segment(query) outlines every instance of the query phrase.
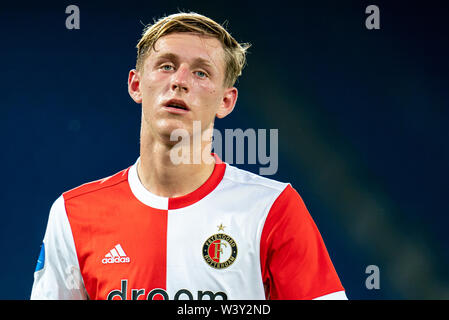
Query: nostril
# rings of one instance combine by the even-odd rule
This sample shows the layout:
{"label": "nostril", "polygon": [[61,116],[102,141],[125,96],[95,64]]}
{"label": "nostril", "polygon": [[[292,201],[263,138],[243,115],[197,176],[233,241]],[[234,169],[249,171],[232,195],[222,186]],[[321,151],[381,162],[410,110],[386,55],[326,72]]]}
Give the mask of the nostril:
{"label": "nostril", "polygon": [[172,89],[174,90],[179,89],[181,91],[186,91],[188,90],[186,86],[183,86],[179,84],[173,84]]}

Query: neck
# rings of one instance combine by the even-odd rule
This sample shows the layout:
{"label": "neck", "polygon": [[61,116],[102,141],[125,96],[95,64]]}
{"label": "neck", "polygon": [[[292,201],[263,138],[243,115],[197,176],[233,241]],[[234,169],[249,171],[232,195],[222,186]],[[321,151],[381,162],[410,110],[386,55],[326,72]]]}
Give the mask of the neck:
{"label": "neck", "polygon": [[[201,144],[196,144],[192,142],[184,145],[184,149],[180,144],[169,143],[153,137],[142,129],[141,131],[140,160],[137,167],[138,176],[143,186],[153,194],[164,197],[177,197],[185,195],[199,188],[211,175],[214,169],[215,163],[214,157],[211,154],[211,141],[201,141]],[[197,154],[201,155],[199,161]],[[197,150],[200,146],[202,150]],[[178,156],[181,155],[182,159]]]}

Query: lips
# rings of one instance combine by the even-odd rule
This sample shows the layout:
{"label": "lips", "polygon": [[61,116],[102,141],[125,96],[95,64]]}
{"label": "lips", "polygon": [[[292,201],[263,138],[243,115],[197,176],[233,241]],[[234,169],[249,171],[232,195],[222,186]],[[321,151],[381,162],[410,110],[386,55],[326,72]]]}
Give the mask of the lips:
{"label": "lips", "polygon": [[164,108],[168,110],[173,110],[171,111],[177,110],[186,112],[190,110],[190,109],[186,103],[182,100],[178,99],[171,99],[169,100],[163,104]]}

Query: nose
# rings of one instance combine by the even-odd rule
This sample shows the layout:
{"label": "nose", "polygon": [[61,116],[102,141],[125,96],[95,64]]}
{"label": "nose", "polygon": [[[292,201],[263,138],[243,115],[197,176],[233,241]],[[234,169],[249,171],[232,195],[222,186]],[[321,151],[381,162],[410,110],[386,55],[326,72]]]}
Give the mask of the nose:
{"label": "nose", "polygon": [[187,67],[181,65],[176,71],[173,75],[172,78],[171,89],[174,91],[180,90],[179,91],[187,93],[189,90],[189,75],[190,73]]}

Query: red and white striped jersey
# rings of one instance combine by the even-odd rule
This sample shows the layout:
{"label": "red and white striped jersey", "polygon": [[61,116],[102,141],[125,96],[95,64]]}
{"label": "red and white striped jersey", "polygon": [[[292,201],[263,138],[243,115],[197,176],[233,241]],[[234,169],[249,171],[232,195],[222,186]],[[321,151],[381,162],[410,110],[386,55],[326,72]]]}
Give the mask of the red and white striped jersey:
{"label": "red and white striped jersey", "polygon": [[31,295],[32,299],[248,299],[346,299],[346,295],[317,228],[300,196],[290,184],[282,183],[239,169],[221,161],[216,157],[217,162],[210,178],[198,189],[184,196],[173,198],[160,197],[146,190],[138,178],[137,163],[110,177],[86,184],[64,193],[56,200],[51,208]]}

